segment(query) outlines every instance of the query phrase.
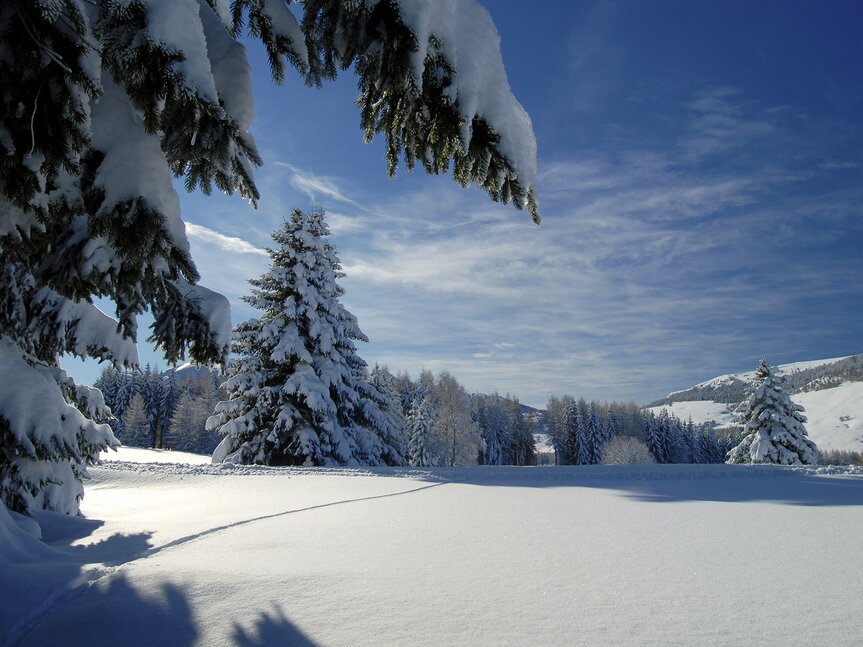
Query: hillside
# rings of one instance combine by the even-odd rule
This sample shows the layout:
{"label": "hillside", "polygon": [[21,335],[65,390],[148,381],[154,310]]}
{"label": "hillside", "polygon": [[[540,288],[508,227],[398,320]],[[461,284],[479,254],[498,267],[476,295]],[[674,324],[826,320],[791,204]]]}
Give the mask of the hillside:
{"label": "hillside", "polygon": [[[823,450],[863,451],[863,354],[846,357],[785,364],[777,367],[779,373],[786,378],[787,390],[795,402],[805,407],[808,420],[807,429],[811,438]],[[692,418],[695,423],[713,423],[720,428],[733,425],[733,410],[751,388],[754,370],[715,377],[685,390],[672,393],[666,397],[649,405],[648,409],[657,413],[666,408],[680,419]]]}

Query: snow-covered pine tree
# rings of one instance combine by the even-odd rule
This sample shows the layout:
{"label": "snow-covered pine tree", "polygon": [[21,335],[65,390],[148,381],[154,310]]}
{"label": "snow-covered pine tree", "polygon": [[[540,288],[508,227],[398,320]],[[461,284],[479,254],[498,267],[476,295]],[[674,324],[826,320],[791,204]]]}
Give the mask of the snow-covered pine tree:
{"label": "snow-covered pine tree", "polygon": [[611,441],[616,436],[618,429],[617,417],[613,406],[609,405],[607,408],[603,433],[604,442],[606,443]]}
{"label": "snow-covered pine tree", "polygon": [[533,433],[533,424],[523,412],[517,397],[507,394],[505,401],[505,408],[511,433],[509,447],[507,452],[508,464],[523,466],[536,464],[536,458],[535,443]]}
{"label": "snow-covered pine tree", "polygon": [[579,452],[582,440],[579,434],[584,432],[579,429],[580,421],[580,416],[578,404],[573,398],[565,397],[563,401],[565,407],[563,415],[563,426],[564,430],[563,443],[563,449],[560,463],[567,465],[578,464]]}
{"label": "snow-covered pine tree", "polygon": [[154,371],[148,362],[143,372],[140,393],[144,401],[151,432],[150,447],[160,447],[161,436],[159,428],[161,420],[162,378],[158,371]]}
{"label": "snow-covered pine tree", "polygon": [[408,416],[408,461],[410,466],[425,467],[434,465],[433,459],[436,454],[438,444],[433,434],[433,427],[435,419],[433,397],[429,392],[422,399],[415,401]]}
{"label": "snow-covered pine tree", "polygon": [[[182,176],[188,190],[236,192],[256,204],[259,196],[251,171],[262,162],[248,131],[253,113],[250,69],[242,39],[244,30],[264,43],[274,79],[280,82],[290,64],[312,85],[335,77],[338,70],[353,69],[359,77],[361,124],[367,139],[382,133],[391,175],[401,159],[435,173],[446,172],[451,162],[455,181],[480,184],[494,200],[515,202],[538,218],[535,198],[535,142],[528,116],[511,94],[500,57],[497,33],[488,13],[473,0],[359,0],[306,0],[299,21],[284,0],[177,0],[56,0],[4,3],[0,9],[0,288],[0,375],[11,376],[0,404],[0,499],[19,512],[44,507],[75,513],[86,456],[98,456],[77,444],[104,449],[117,443],[108,427],[96,425],[89,414],[104,404],[95,392],[87,397],[56,364],[61,353],[110,361],[119,366],[137,366],[137,316],[148,308],[155,318],[150,339],[162,348],[169,363],[187,353],[198,362],[222,361],[231,342],[227,300],[199,286],[171,177]],[[103,315],[91,301],[98,295],[115,303],[117,322]],[[39,413],[21,408],[22,402],[40,402]],[[66,488],[67,495],[44,494]]]}
{"label": "snow-covered pine tree", "polygon": [[657,463],[665,463],[669,462],[665,437],[665,433],[659,419],[651,412],[647,412],[645,419],[645,442],[654,458]]}
{"label": "snow-covered pine tree", "polygon": [[589,464],[597,464],[601,462],[602,450],[604,443],[604,433],[605,427],[604,422],[598,412],[594,401],[591,401],[587,408],[587,415],[584,422],[585,440]]}
{"label": "snow-covered pine tree", "polygon": [[575,405],[576,445],[576,453],[573,463],[579,465],[590,464],[592,463],[590,448],[587,437],[585,417],[585,401],[581,398]]}
{"label": "snow-covered pine tree", "polygon": [[555,453],[555,465],[565,464],[564,460],[566,432],[565,418],[569,396],[564,396],[562,399],[552,395],[548,400],[543,415],[543,425]]}
{"label": "snow-covered pine tree", "polygon": [[359,385],[365,417],[372,422],[372,427],[381,439],[384,451],[382,459],[387,465],[396,466],[406,464],[408,450],[407,423],[401,408],[400,397],[395,387],[395,378],[383,367],[376,366],[366,381],[360,380]]}
{"label": "snow-covered pine tree", "polygon": [[509,445],[511,444],[511,430],[503,402],[499,395],[495,393],[489,396],[480,397],[478,404],[478,423],[484,443],[483,463],[487,465],[503,465],[507,457]]}
{"label": "snow-covered pine tree", "polygon": [[242,298],[263,314],[236,326],[233,350],[238,357],[230,362],[225,383],[230,400],[218,404],[207,426],[225,435],[213,456],[213,462],[228,461],[265,464],[366,465],[403,462],[399,448],[386,444],[394,440],[392,429],[382,427],[386,417],[378,408],[382,396],[365,381],[366,364],[356,353],[354,341],[367,341],[356,320],[339,301],[343,291],[337,282],[342,270],[329,236],[322,208],[307,212],[297,209],[273,236],[277,246],[269,251],[272,266],[258,279],[251,279],[252,294]]}
{"label": "snow-covered pine tree", "polygon": [[177,382],[176,374],[175,370],[171,369],[166,372],[162,378],[161,396],[158,407],[159,415],[158,423],[156,428],[157,446],[162,447],[166,446],[166,436],[170,427],[177,405],[182,395],[181,390]]}
{"label": "snow-covered pine tree", "polygon": [[743,439],[738,445],[729,451],[727,463],[771,463],[785,465],[813,464],[816,460],[817,446],[809,439],[805,426],[806,418],[802,413],[805,408],[793,402],[783,387],[784,379],[773,372],[766,360],[762,357],[755,372],[755,379],[751,393],[739,406],[736,411],[738,421],[743,424]]}

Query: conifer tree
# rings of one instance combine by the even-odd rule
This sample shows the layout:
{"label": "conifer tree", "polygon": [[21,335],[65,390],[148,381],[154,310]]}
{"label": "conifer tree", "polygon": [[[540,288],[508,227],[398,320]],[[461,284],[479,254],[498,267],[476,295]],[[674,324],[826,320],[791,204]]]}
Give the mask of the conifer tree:
{"label": "conifer tree", "polygon": [[506,395],[506,409],[510,431],[510,447],[508,453],[508,464],[523,466],[536,464],[536,454],[532,423],[525,415],[516,396]]}
{"label": "conifer tree", "polygon": [[409,449],[408,448],[409,464],[416,467],[426,467],[434,465],[433,458],[437,452],[432,430],[435,417],[433,399],[430,393],[423,398],[415,402],[409,414],[408,419]]}
{"label": "conifer tree", "polygon": [[604,443],[604,423],[599,415],[594,402],[592,400],[588,407],[586,420],[584,421],[585,439],[589,464],[597,464],[601,462],[602,450]]}
{"label": "conifer tree", "polygon": [[385,368],[376,366],[370,375],[366,385],[362,380],[359,384],[366,416],[373,421],[373,427],[382,440],[384,451],[382,458],[387,465],[400,465],[405,464],[408,450],[406,427],[407,423],[400,404],[400,397],[395,388],[395,379]]}
{"label": "conifer tree", "polygon": [[490,396],[480,398],[478,405],[478,421],[484,443],[483,463],[487,465],[503,465],[510,453],[509,448],[512,442],[511,428],[500,395],[494,394]]}
{"label": "conifer tree", "polygon": [[[582,439],[579,428],[580,412],[578,405],[574,399],[568,398],[566,402],[566,406],[563,419],[564,433],[562,464],[578,464]],[[584,459],[583,452],[581,458]]]}
{"label": "conifer tree", "polygon": [[743,425],[743,437],[740,443],[728,452],[728,463],[769,463],[785,465],[815,464],[817,447],[809,438],[805,426],[806,418],[803,414],[803,407],[793,402],[783,388],[784,380],[773,372],[766,360],[762,357],[756,370],[753,388],[747,399],[740,404],[736,412],[738,419]]}
{"label": "conifer tree", "polygon": [[230,400],[219,404],[207,427],[225,435],[213,456],[213,462],[227,461],[264,464],[365,465],[402,464],[401,448],[390,444],[397,440],[380,408],[381,396],[365,379],[366,363],[356,354],[355,341],[368,341],[354,318],[339,301],[343,291],[336,280],[343,275],[321,209],[306,212],[296,209],[272,238],[278,246],[268,251],[272,265],[260,278],[250,280],[253,292],[243,300],[262,312],[261,318],[248,320],[236,327],[233,350],[238,357],[229,364],[226,386]]}
{"label": "conifer tree", "polygon": [[612,406],[609,406],[606,413],[605,424],[603,432],[603,438],[606,443],[611,441],[616,436],[618,429],[617,417]]}
{"label": "conifer tree", "polygon": [[581,400],[574,405],[575,409],[576,445],[576,451],[574,464],[581,465],[592,463],[592,457],[587,437],[584,410],[584,400]]}
{"label": "conifer tree", "polygon": [[667,447],[662,426],[657,418],[652,412],[648,412],[645,422],[645,430],[646,444],[657,463],[668,463]]}

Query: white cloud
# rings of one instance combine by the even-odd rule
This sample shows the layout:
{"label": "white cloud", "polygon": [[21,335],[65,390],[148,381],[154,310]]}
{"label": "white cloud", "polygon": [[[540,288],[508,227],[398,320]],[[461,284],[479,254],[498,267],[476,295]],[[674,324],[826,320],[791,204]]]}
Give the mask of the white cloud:
{"label": "white cloud", "polygon": [[363,207],[345,194],[337,185],[333,178],[317,175],[311,172],[303,170],[289,163],[277,161],[274,165],[289,169],[291,173],[291,183],[295,188],[304,193],[312,200],[319,200],[325,197],[360,208]]}
{"label": "white cloud", "polygon": [[249,242],[238,237],[228,236],[207,227],[186,221],[185,225],[187,234],[202,241],[218,247],[226,251],[242,254],[250,254],[267,255],[266,250],[258,247]]}

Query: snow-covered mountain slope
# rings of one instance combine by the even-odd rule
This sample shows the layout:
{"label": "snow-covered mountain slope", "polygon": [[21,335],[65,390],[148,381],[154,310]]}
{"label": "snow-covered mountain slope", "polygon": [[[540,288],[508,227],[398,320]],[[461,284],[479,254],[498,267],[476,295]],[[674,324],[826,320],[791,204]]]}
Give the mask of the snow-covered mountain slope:
{"label": "snow-covered mountain slope", "polygon": [[45,545],[0,511],[0,644],[29,646],[273,645],[324,646],[438,645],[506,646],[527,645],[853,645],[863,633],[863,579],[859,575],[859,530],[863,525],[863,468],[789,468],[719,465],[572,466],[553,468],[481,467],[419,470],[317,469],[114,462],[93,468],[80,518],[39,514]]}
{"label": "snow-covered mountain slope", "polygon": [[[821,450],[863,451],[863,381],[859,381],[863,355],[794,363],[777,366],[778,372],[785,377],[793,401],[803,406],[808,420],[806,427],[809,435]],[[665,399],[652,404],[648,409],[656,413],[665,409],[684,420],[691,417],[695,423],[713,422],[719,428],[733,425],[733,410],[751,385],[754,377],[754,371],[719,376],[700,383],[686,390],[672,393]]]}
{"label": "snow-covered mountain slope", "polygon": [[[855,356],[847,356],[843,357],[820,360],[805,361],[775,366],[776,374],[787,377],[805,370],[809,370],[832,365]],[[721,375],[696,385],[691,388],[696,389],[716,387],[739,381],[750,383],[754,380],[755,370],[744,372]],[[668,396],[670,397],[677,395],[673,393]]]}

